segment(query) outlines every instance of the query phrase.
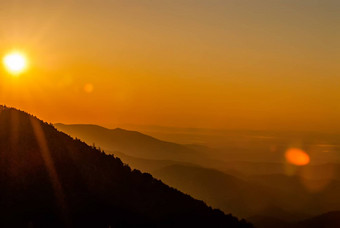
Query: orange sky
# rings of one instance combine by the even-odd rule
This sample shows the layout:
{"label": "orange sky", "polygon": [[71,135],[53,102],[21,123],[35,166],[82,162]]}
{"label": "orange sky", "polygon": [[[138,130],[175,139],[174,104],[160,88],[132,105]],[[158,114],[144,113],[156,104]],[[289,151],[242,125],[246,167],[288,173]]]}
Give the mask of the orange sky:
{"label": "orange sky", "polygon": [[340,41],[340,2],[336,0],[313,1],[309,0],[204,0],[110,0],[97,1],[83,0],[38,1],[14,0],[0,3],[0,51],[1,57],[14,48],[22,50],[29,57],[30,69],[19,77],[10,76],[1,66],[0,77],[0,103],[26,110],[49,122],[80,123],[93,123],[113,127],[118,123],[194,127],[260,129],[309,130],[340,130]]}

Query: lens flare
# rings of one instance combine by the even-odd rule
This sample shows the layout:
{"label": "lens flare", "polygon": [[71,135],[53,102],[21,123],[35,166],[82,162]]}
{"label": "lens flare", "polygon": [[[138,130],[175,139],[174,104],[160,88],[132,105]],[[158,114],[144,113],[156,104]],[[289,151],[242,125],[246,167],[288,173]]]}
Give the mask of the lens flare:
{"label": "lens flare", "polygon": [[84,87],[84,91],[87,93],[92,93],[94,89],[93,84],[89,83],[87,83]]}
{"label": "lens flare", "polygon": [[285,156],[286,160],[291,164],[298,166],[303,166],[309,164],[310,160],[310,158],[308,154],[304,151],[300,149],[296,148],[291,148],[286,151]]}

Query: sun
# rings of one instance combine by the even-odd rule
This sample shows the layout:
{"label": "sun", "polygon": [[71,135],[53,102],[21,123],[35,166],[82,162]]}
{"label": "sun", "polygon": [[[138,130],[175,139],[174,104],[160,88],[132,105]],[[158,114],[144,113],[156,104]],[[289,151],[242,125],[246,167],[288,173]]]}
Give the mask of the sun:
{"label": "sun", "polygon": [[22,53],[17,51],[13,51],[5,56],[3,59],[3,63],[7,71],[13,75],[18,75],[24,72],[27,68],[27,59],[25,55],[25,54]]}

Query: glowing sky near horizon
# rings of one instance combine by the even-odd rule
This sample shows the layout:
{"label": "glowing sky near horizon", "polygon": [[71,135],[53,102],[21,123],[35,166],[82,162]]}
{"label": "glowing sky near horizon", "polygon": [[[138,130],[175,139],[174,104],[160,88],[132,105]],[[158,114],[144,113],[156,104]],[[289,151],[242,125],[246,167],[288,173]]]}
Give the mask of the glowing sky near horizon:
{"label": "glowing sky near horizon", "polygon": [[30,62],[30,69],[23,76],[16,78],[10,77],[3,68],[0,72],[0,103],[20,108],[33,113],[50,122],[79,123],[92,123],[110,126],[116,123],[194,127],[300,130],[340,130],[340,54],[340,2],[336,0],[181,0],[105,0],[99,1],[81,0],[66,1],[14,0],[0,2],[0,50],[1,58],[12,49],[24,50]]}

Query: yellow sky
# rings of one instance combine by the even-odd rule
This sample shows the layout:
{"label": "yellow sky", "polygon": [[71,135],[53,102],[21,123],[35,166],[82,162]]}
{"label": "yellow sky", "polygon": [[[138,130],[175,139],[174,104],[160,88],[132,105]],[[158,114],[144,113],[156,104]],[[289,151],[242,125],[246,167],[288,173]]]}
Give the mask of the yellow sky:
{"label": "yellow sky", "polygon": [[12,77],[2,67],[0,73],[0,102],[31,112],[50,122],[79,123],[94,123],[113,127],[118,123],[194,127],[301,130],[340,130],[340,41],[340,3],[336,0],[313,1],[309,0],[205,0],[112,0],[92,1],[88,0],[38,1],[13,0],[0,2],[0,51],[1,57],[13,49],[23,50],[29,58],[29,70],[18,77]]}

